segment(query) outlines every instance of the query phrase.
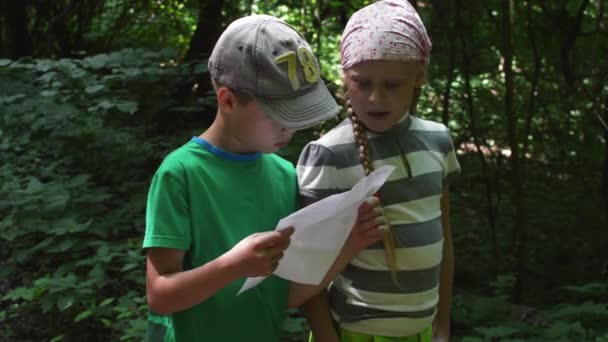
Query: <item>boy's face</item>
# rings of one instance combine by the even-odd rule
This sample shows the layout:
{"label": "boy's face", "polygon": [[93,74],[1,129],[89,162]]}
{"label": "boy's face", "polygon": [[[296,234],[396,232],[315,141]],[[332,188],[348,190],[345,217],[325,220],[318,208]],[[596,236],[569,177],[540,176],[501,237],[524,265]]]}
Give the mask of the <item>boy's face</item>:
{"label": "boy's face", "polygon": [[419,87],[424,83],[424,65],[420,62],[405,62],[380,60],[359,63],[344,72],[344,79],[354,112],[361,121],[371,130],[377,132],[383,132],[396,125],[408,110],[413,98],[414,88]]}
{"label": "boy's face", "polygon": [[277,152],[280,148],[287,146],[295,130],[282,127],[262,111],[256,101],[252,100],[244,104],[237,105],[239,118],[238,122],[240,134],[244,144],[250,148],[252,152],[273,153]]}

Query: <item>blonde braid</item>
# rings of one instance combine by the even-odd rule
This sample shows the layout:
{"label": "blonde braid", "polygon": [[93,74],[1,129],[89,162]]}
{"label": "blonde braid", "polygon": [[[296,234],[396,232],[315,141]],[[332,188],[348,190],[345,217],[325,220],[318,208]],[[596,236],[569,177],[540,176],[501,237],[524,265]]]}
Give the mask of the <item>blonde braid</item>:
{"label": "blonde braid", "polygon": [[[355,143],[357,144],[359,153],[359,159],[363,167],[366,176],[373,172],[374,168],[369,157],[369,149],[367,136],[364,125],[357,117],[352,109],[349,105],[347,99],[348,115],[352,124]],[[385,231],[383,241],[384,245],[385,259],[391,273],[392,280],[397,287],[401,288],[397,278],[397,267],[395,251],[395,240],[389,222],[387,222],[389,229]]]}
{"label": "blonde braid", "polygon": [[416,108],[420,98],[422,89],[420,87],[416,87],[415,89],[414,87],[414,91],[411,104],[410,103],[409,114],[411,115],[415,115],[416,113]]}

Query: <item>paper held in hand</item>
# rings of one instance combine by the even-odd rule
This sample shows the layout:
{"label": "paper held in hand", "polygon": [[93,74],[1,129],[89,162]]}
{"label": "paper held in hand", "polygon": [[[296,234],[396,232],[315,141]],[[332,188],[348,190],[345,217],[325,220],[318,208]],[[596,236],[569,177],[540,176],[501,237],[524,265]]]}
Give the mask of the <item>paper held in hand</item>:
{"label": "paper held in hand", "polygon": [[[280,220],[275,230],[284,229],[291,226],[295,228],[289,247],[284,251],[284,255],[274,273],[275,275],[294,282],[315,285],[320,283],[335,260],[356,221],[359,207],[364,201],[378,191],[394,170],[395,166],[382,166],[358,182],[350,191],[333,195],[312,204]],[[238,295],[262,282],[267,277],[247,278]]]}

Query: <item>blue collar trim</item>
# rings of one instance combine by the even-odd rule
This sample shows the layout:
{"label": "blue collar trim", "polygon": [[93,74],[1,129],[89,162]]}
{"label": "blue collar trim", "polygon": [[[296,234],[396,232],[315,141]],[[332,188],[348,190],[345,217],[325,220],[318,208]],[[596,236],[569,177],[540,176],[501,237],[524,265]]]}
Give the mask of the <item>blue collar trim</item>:
{"label": "blue collar trim", "polygon": [[220,148],[213,145],[207,141],[199,137],[192,137],[191,141],[196,143],[211,153],[223,159],[240,162],[248,162],[256,160],[263,154],[259,152],[248,154],[237,154],[223,150]]}

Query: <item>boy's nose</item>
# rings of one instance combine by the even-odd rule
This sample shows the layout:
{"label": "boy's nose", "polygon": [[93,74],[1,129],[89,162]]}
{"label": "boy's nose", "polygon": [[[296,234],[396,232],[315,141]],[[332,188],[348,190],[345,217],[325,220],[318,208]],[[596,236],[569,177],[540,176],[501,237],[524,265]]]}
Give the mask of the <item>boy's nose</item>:
{"label": "boy's nose", "polygon": [[295,132],[296,131],[295,129],[287,128],[283,127],[282,129],[281,127],[281,132],[283,136],[291,138]]}

